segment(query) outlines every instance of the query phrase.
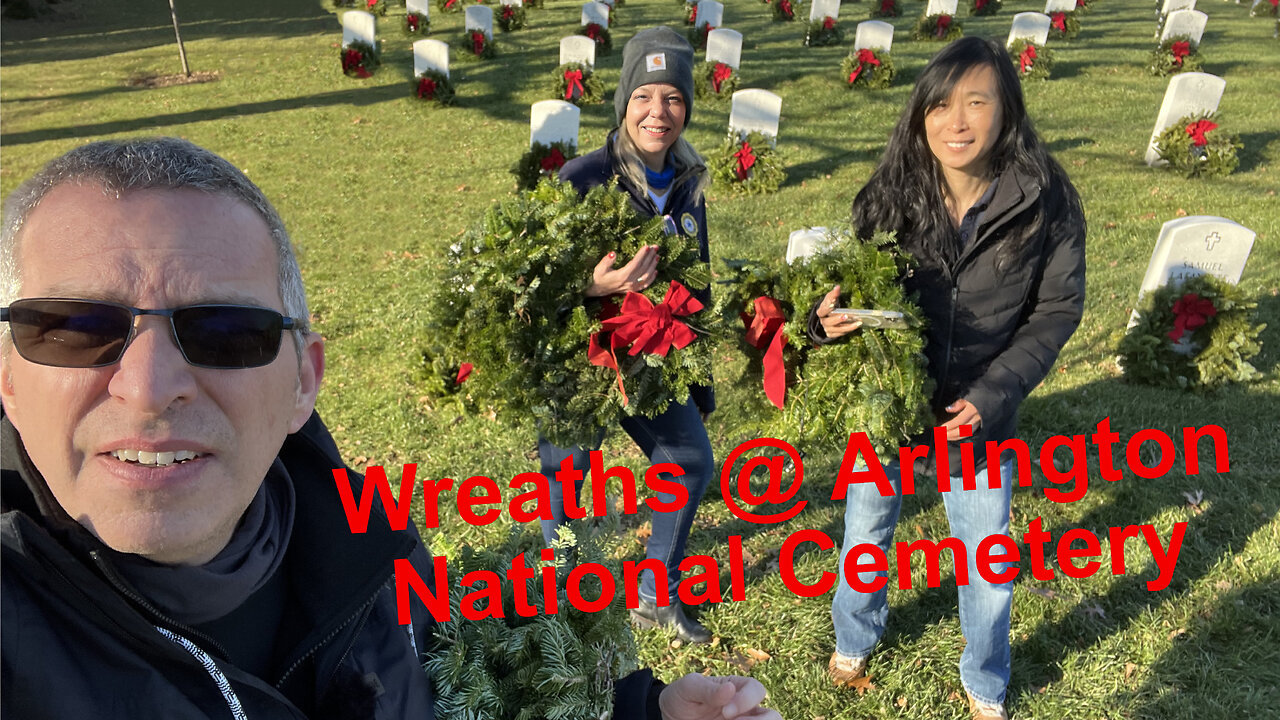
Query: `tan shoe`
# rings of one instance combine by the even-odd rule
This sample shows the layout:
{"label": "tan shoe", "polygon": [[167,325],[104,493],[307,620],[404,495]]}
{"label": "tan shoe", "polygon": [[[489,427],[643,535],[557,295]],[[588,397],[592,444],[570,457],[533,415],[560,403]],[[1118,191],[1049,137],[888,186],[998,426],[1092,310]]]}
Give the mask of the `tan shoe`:
{"label": "tan shoe", "polygon": [[989,703],[978,700],[969,694],[968,698],[970,705],[970,709],[973,720],[1008,720],[1008,716],[1003,704],[995,703]]}
{"label": "tan shoe", "polygon": [[853,658],[844,656],[837,652],[833,652],[828,665],[828,674],[838,687],[852,687],[855,681],[865,675],[867,664],[867,657]]}

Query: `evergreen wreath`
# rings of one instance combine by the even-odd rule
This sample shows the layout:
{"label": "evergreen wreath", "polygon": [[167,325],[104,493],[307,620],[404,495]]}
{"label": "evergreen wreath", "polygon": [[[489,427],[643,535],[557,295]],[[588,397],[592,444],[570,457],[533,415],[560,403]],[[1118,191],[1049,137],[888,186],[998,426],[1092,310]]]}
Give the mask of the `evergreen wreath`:
{"label": "evergreen wreath", "polygon": [[1051,75],[1054,59],[1053,52],[1045,46],[1038,46],[1024,38],[1018,38],[1008,47],[1008,52],[1015,69],[1021,80],[1045,80]]}
{"label": "evergreen wreath", "polygon": [[[724,288],[717,288],[717,317],[732,332],[741,337],[743,325],[752,323],[757,309],[755,299],[762,296],[776,299],[785,318],[783,356],[791,383],[780,413],[771,413],[764,430],[773,436],[795,441],[814,451],[843,450],[851,432],[865,432],[878,454],[891,453],[935,424],[929,403],[934,384],[926,370],[922,314],[914,302],[907,297],[899,281],[911,260],[898,250],[892,233],[876,233],[869,243],[845,236],[832,237],[826,248],[788,266],[776,261],[766,264],[743,262],[729,265],[729,279]],[[900,311],[911,326],[906,329],[860,329],[839,341],[814,348],[808,334],[809,314],[815,303],[839,283],[847,306]],[[765,353],[744,341],[740,346],[748,351],[748,373],[758,373]]]}
{"label": "evergreen wreath", "polygon": [[[691,385],[711,382],[711,343],[697,339],[706,334],[694,303],[678,302],[679,287],[695,290],[709,286],[709,268],[699,258],[698,238],[664,232],[662,218],[641,218],[632,207],[630,197],[611,184],[594,188],[581,197],[571,184],[547,182],[491,208],[480,223],[448,255],[442,277],[433,282],[429,298],[431,336],[448,358],[464,358],[475,366],[467,391],[479,401],[494,404],[503,415],[535,420],[543,436],[560,447],[594,442],[599,430],[623,416],[657,416],[671,404],[687,402]],[[647,244],[658,247],[657,280],[643,293],[588,300],[584,296],[592,282],[591,269],[610,252],[629,259]],[[611,329],[641,319],[645,305],[661,304],[672,316],[665,327],[672,332],[651,338],[658,344],[675,337],[666,355],[646,341],[645,352],[622,345],[625,328]]]}
{"label": "evergreen wreath", "polygon": [[554,98],[570,102],[579,106],[604,102],[605,96],[603,85],[599,79],[595,77],[592,67],[583,63],[570,62],[561,65],[552,73]]}
{"label": "evergreen wreath", "polygon": [[437,102],[442,105],[452,105],[455,95],[455,90],[448,76],[436,70],[426,70],[413,80],[414,94],[418,99]]}
{"label": "evergreen wreath", "polygon": [[848,88],[882,89],[890,87],[895,71],[890,52],[878,49],[865,48],[852,51],[841,63],[841,76]]}
{"label": "evergreen wreath", "polygon": [[1118,351],[1125,378],[1135,383],[1181,387],[1185,389],[1208,390],[1233,382],[1242,383],[1258,379],[1263,375],[1249,362],[1260,352],[1259,334],[1267,326],[1256,322],[1257,303],[1236,286],[1210,275],[1202,275],[1178,284],[1170,283],[1146,295],[1137,321],[1120,341]]}
{"label": "evergreen wreath", "polygon": [[689,27],[686,32],[687,39],[691,46],[696,50],[705,50],[707,43],[709,32],[716,29],[708,23],[700,26]]}
{"label": "evergreen wreath", "polygon": [[577,153],[576,145],[562,141],[549,144],[534,142],[511,169],[517,180],[517,189],[524,191],[533,190],[543,178],[555,178],[560,168],[570,159],[576,157]]}
{"label": "evergreen wreath", "polygon": [[592,39],[596,42],[596,51],[598,55],[601,54],[607,55],[612,53],[612,47],[611,34],[608,28],[602,26],[597,23],[590,23],[579,28],[578,33]]}
{"label": "evergreen wreath", "polygon": [[[596,720],[612,716],[615,681],[636,669],[637,653],[621,588],[616,589],[612,603],[599,612],[584,612],[570,603],[563,589],[556,590],[556,613],[545,612],[549,599],[543,594],[542,563],[530,535],[515,529],[505,544],[494,551],[466,546],[448,557],[450,620],[435,624],[423,667],[432,680],[436,717],[481,720]],[[554,547],[561,587],[568,572],[567,556],[603,566],[613,577],[621,577],[619,564],[603,551],[597,534],[579,543],[577,537],[590,534],[581,521],[561,527]],[[533,581],[523,581],[525,601],[540,611],[527,618],[515,612],[515,584],[506,577],[514,557],[522,553],[535,572]],[[485,590],[500,593],[504,616],[469,620],[461,615],[463,604],[483,610],[491,597]],[[489,571],[498,589],[485,584],[483,590],[461,586],[461,578],[472,571]],[[579,587],[580,596],[589,600],[599,597],[603,589],[597,574],[585,573]],[[448,544],[448,539],[438,535],[432,549]]]}
{"label": "evergreen wreath", "polygon": [[795,19],[796,5],[800,0],[773,0],[771,11],[772,18],[775,22],[788,21],[792,21]]}
{"label": "evergreen wreath", "polygon": [[1193,43],[1189,35],[1180,35],[1169,38],[1153,51],[1148,68],[1152,75],[1163,77],[1184,72],[1192,72],[1199,71],[1203,65],[1203,61],[1198,49],[1198,43]]}
{"label": "evergreen wreath", "polygon": [[1059,12],[1050,13],[1051,21],[1049,33],[1049,39],[1068,40],[1074,39],[1078,34],[1080,30],[1080,24],[1074,12]]}
{"label": "evergreen wreath", "polygon": [[949,42],[963,35],[962,25],[953,16],[946,14],[922,15],[911,33],[912,40],[923,40]]}
{"label": "evergreen wreath", "polygon": [[[544,0],[528,0],[527,2],[523,2],[522,6],[528,9],[528,8],[543,9],[545,5]],[[617,4],[621,4],[620,2]]]}
{"label": "evergreen wreath", "polygon": [[1256,2],[1251,9],[1251,16],[1256,17],[1277,17],[1280,13],[1280,0],[1261,0],[1261,2]]}
{"label": "evergreen wreath", "polygon": [[461,44],[465,51],[461,54],[463,58],[471,57],[481,59],[492,59],[496,54],[495,43],[484,31],[476,29],[464,29]]}
{"label": "evergreen wreath", "polygon": [[461,12],[463,8],[463,0],[436,0],[436,7],[443,12]]}
{"label": "evergreen wreath", "polygon": [[697,19],[697,0],[684,0],[685,7],[684,18],[684,24],[687,26],[694,26]]}
{"label": "evergreen wreath", "polygon": [[693,73],[694,79],[694,94],[696,99],[722,102],[732,97],[733,93],[738,89],[740,81],[739,73],[731,66],[720,62],[704,62],[697,66]]}
{"label": "evergreen wreath", "polygon": [[870,14],[871,18],[892,18],[901,16],[901,10],[896,0],[872,0],[874,4]]}
{"label": "evergreen wreath", "polygon": [[495,22],[502,31],[508,32],[526,27],[526,12],[523,5],[501,5],[495,15]]}
{"label": "evergreen wreath", "polygon": [[375,47],[360,41],[353,41],[340,50],[340,56],[342,69],[345,75],[361,78],[367,78],[372,77],[372,72],[381,65],[380,52]]}
{"label": "evergreen wreath", "polygon": [[708,164],[714,183],[735,193],[755,194],[776,192],[786,177],[781,158],[776,150],[774,138],[759,132],[752,132],[742,139],[737,132],[731,130],[728,138],[719,153],[709,158]]}
{"label": "evergreen wreath", "polygon": [[804,44],[808,47],[816,47],[840,44],[843,40],[843,30],[836,18],[827,16],[810,23],[807,29]]}
{"label": "evergreen wreath", "polygon": [[1205,176],[1225,176],[1234,171],[1238,164],[1237,150],[1243,147],[1238,134],[1220,133],[1213,113],[1200,113],[1182,117],[1163,131],[1156,139],[1156,149],[1161,159],[1168,163],[1167,167],[1190,178]]}
{"label": "evergreen wreath", "polygon": [[333,0],[334,7],[339,8],[357,8],[381,16],[386,16],[387,6],[386,0]]}
{"label": "evergreen wreath", "polygon": [[1002,7],[1002,0],[972,0],[969,12],[970,16],[986,16],[996,14]]}
{"label": "evergreen wreath", "polygon": [[407,33],[413,35],[426,35],[430,29],[430,20],[428,15],[414,12],[406,13],[404,29]]}
{"label": "evergreen wreath", "polygon": [[1088,14],[1092,9],[1093,0],[1076,0],[1076,12],[1080,14]]}

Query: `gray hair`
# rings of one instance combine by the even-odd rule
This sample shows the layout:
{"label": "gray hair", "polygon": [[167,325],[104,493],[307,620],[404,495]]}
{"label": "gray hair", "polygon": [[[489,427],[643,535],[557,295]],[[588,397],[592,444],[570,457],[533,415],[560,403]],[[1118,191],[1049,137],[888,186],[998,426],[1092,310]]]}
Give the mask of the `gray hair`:
{"label": "gray hair", "polygon": [[76,148],[53,160],[5,199],[3,228],[0,232],[0,303],[6,306],[19,297],[21,286],[18,245],[19,235],[28,217],[49,191],[59,185],[84,181],[99,183],[107,193],[120,194],[135,190],[192,188],[242,201],[254,209],[266,223],[274,241],[279,262],[278,276],[280,297],[286,314],[298,320],[297,331],[292,334],[300,355],[302,344],[302,334],[309,330],[309,313],[299,267],[286,229],[279,215],[257,186],[238,169],[220,156],[179,138],[162,137],[99,141]]}

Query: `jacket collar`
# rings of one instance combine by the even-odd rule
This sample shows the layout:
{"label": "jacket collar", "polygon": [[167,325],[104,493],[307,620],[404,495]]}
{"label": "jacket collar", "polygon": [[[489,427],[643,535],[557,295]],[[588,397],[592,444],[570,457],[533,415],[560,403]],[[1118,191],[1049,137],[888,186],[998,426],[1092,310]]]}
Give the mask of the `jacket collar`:
{"label": "jacket collar", "polygon": [[[608,137],[604,146],[606,165],[618,180],[618,185],[630,195],[634,207],[651,217],[661,214],[649,196],[646,187],[633,187],[624,171],[623,159],[614,151],[618,133],[622,132],[622,128],[616,128]],[[669,187],[669,195],[665,206],[668,211],[672,208],[684,207],[689,204],[689,195],[696,185],[691,182],[702,170],[703,166],[693,166],[684,170],[676,175]]]}
{"label": "jacket collar", "polygon": [[1035,205],[1039,199],[1041,188],[1038,181],[1019,172],[1015,169],[1007,169],[997,177],[995,192],[984,212],[982,222],[976,230],[974,238],[962,250],[957,263],[963,263],[994,237],[998,236],[1001,230],[1023,212]]}

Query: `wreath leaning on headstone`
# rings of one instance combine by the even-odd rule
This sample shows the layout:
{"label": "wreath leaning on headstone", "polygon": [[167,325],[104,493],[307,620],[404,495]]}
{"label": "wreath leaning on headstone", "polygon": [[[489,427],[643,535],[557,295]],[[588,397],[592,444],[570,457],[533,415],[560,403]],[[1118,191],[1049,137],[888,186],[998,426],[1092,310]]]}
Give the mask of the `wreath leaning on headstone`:
{"label": "wreath leaning on headstone", "polygon": [[870,18],[888,18],[899,17],[901,14],[901,10],[896,0],[872,0],[874,4],[870,14]]}
{"label": "wreath leaning on headstone", "polygon": [[345,75],[360,78],[367,78],[372,77],[372,72],[378,68],[381,64],[380,52],[377,48],[361,41],[352,41],[340,50],[340,56],[342,69]]}
{"label": "wreath leaning on headstone", "polygon": [[495,15],[495,22],[502,31],[508,32],[526,27],[526,12],[523,5],[502,5]]}
{"label": "wreath leaning on headstone", "polygon": [[962,25],[953,16],[946,14],[923,15],[918,21],[911,34],[913,40],[922,40],[949,42],[963,35]]}
{"label": "wreath leaning on headstone", "polygon": [[451,105],[455,96],[455,90],[448,76],[436,70],[427,70],[413,80],[414,93],[418,99],[435,102],[442,105]]}
{"label": "wreath leaning on headstone", "polygon": [[405,32],[411,35],[424,35],[430,32],[430,21],[429,16],[423,13],[410,12],[406,14],[404,28]]}
{"label": "wreath leaning on headstone", "polygon": [[1072,40],[1077,36],[1080,30],[1080,24],[1074,12],[1065,12],[1059,11],[1050,14],[1051,23],[1049,33],[1050,39],[1067,40]]}
{"label": "wreath leaning on headstone", "polygon": [[895,73],[895,69],[889,51],[875,49],[864,48],[851,52],[841,63],[841,75],[848,88],[884,89],[890,86]]}
{"label": "wreath leaning on headstone", "polygon": [[772,0],[771,16],[775,22],[786,21],[793,21],[795,18],[796,6],[796,2],[792,0]]}
{"label": "wreath leaning on headstone", "polygon": [[1157,47],[1152,53],[1148,68],[1152,75],[1163,77],[1183,72],[1192,72],[1199,71],[1203,65],[1203,61],[1198,49],[1198,43],[1192,43],[1190,36],[1184,35],[1171,37]]}
{"label": "wreath leaning on headstone", "polygon": [[686,38],[692,47],[696,50],[705,50],[707,43],[709,32],[716,29],[708,23],[691,27],[686,30]]}
{"label": "wreath leaning on headstone", "polygon": [[722,102],[731,97],[738,87],[740,82],[739,73],[727,64],[718,61],[700,63],[694,71],[694,84],[695,98],[699,100],[709,100],[717,102]]}
{"label": "wreath leaning on headstone", "polygon": [[717,155],[708,158],[708,166],[711,172],[714,184],[736,193],[756,194],[776,192],[786,177],[782,161],[776,150],[775,139],[760,132],[751,132],[745,138],[731,130],[728,138]]}
{"label": "wreath leaning on headstone", "polygon": [[[664,232],[662,218],[641,218],[632,207],[630,197],[610,183],[580,195],[571,184],[544,181],[531,191],[497,204],[486,212],[481,223],[450,249],[440,277],[434,281],[428,297],[429,355],[473,364],[466,393],[478,403],[491,405],[504,417],[534,420],[543,436],[560,447],[594,443],[599,430],[626,416],[658,416],[672,403],[686,403],[691,385],[708,385],[711,380],[711,343],[703,339],[702,305],[690,293],[709,285],[710,269],[700,260],[698,239]],[[644,246],[657,246],[657,280],[644,292],[594,299],[584,297],[592,282],[592,268],[611,252],[629,260]]]}
{"label": "wreath leaning on headstone", "polygon": [[840,44],[843,40],[843,31],[836,18],[827,16],[810,23],[807,29],[804,44],[808,47],[816,47]]}
{"label": "wreath leaning on headstone", "polygon": [[571,62],[560,65],[552,74],[554,99],[564,100],[579,106],[604,102],[604,91],[602,82],[595,76],[592,67],[584,63]]}
{"label": "wreath leaning on headstone", "polygon": [[1255,2],[1251,9],[1251,16],[1256,17],[1275,17],[1280,16],[1280,0],[1262,0],[1259,2]]}
{"label": "wreath leaning on headstone", "polygon": [[436,0],[436,7],[443,12],[460,12],[463,8],[463,0]]}
{"label": "wreath leaning on headstone", "polygon": [[[573,605],[562,588],[550,599],[544,593],[542,575],[545,567],[525,535],[514,532],[501,549],[480,551],[468,546],[448,555],[440,549],[449,541],[439,535],[433,543],[433,554],[448,557],[450,619],[434,625],[423,669],[431,677],[436,717],[481,720],[535,720],[542,717],[563,720],[597,720],[611,716],[615,681],[637,668],[637,652],[620,588],[610,603],[598,612],[586,612]],[[617,562],[600,549],[602,533],[577,541],[589,532],[580,522],[559,528],[560,537],[552,543],[563,588],[570,554],[581,564],[596,563],[613,577],[622,577]],[[507,576],[514,558],[521,553],[535,573],[533,581],[523,581],[522,598],[539,611],[528,618],[517,613],[515,585]],[[589,601],[599,597],[604,589],[598,574],[584,571],[577,588],[578,596]],[[471,621],[461,614],[464,606],[477,615],[497,602],[506,610]],[[493,581],[463,587],[461,580],[470,572],[480,572]]]}
{"label": "wreath leaning on headstone", "polygon": [[1220,131],[1213,113],[1199,113],[1182,117],[1163,131],[1157,138],[1155,146],[1160,158],[1166,162],[1168,169],[1181,173],[1190,178],[1205,176],[1225,176],[1234,171],[1238,165],[1237,150],[1243,147],[1238,134],[1228,134]]}
{"label": "wreath leaning on headstone", "polygon": [[972,0],[969,12],[970,16],[986,16],[996,14],[1002,7],[1002,0]]}
{"label": "wreath leaning on headstone", "polygon": [[612,50],[611,32],[606,28],[597,23],[590,23],[579,27],[578,34],[583,35],[595,41],[597,55],[603,54],[606,55],[611,54]]}
{"label": "wreath leaning on headstone", "polygon": [[[747,374],[781,412],[764,412],[766,433],[804,445],[811,450],[836,450],[844,447],[851,432],[864,432],[878,454],[891,453],[935,423],[929,404],[934,385],[926,369],[922,315],[914,302],[907,297],[899,281],[911,260],[898,250],[892,233],[878,233],[869,241],[830,235],[826,248],[778,269],[781,262],[730,261],[724,287],[717,287],[717,317],[728,330],[742,339],[738,346],[748,355]],[[810,309],[837,283],[842,287],[842,306],[902,312],[909,326],[904,329],[864,327],[841,340],[814,348],[808,334]]]}
{"label": "wreath leaning on headstone", "polygon": [[1138,320],[1120,341],[1118,351],[1125,378],[1133,382],[1201,390],[1212,389],[1232,382],[1241,383],[1258,379],[1262,375],[1249,361],[1260,352],[1259,334],[1267,326],[1255,322],[1257,304],[1236,286],[1210,275],[1201,275],[1177,285],[1171,283],[1148,294],[1138,314]]}
{"label": "wreath leaning on headstone", "polygon": [[576,146],[567,142],[562,141],[549,144],[534,142],[511,169],[517,180],[517,189],[527,191],[534,189],[543,178],[555,179],[560,168],[577,154]]}
{"label": "wreath leaning on headstone", "polygon": [[1021,80],[1043,80],[1050,77],[1054,60],[1053,53],[1049,48],[1037,45],[1024,38],[1018,38],[1009,46],[1008,51],[1012,62]]}
{"label": "wreath leaning on headstone", "polygon": [[1088,14],[1092,9],[1093,0],[1076,0],[1076,7],[1075,12],[1081,14]]}
{"label": "wreath leaning on headstone", "polygon": [[387,11],[387,4],[386,0],[333,0],[334,7],[339,8],[358,8],[377,15],[385,16]]}

